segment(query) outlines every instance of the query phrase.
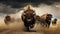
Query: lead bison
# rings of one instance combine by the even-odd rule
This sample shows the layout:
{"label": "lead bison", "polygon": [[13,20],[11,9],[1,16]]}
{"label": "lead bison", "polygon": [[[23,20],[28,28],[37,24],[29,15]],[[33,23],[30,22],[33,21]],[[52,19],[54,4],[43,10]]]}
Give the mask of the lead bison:
{"label": "lead bison", "polygon": [[30,7],[27,8],[29,9],[23,12],[21,17],[23,22],[24,22],[25,28],[26,26],[27,31],[30,31],[30,28],[33,28],[35,23],[35,19],[34,15],[35,17],[35,12],[34,11],[30,9]]}

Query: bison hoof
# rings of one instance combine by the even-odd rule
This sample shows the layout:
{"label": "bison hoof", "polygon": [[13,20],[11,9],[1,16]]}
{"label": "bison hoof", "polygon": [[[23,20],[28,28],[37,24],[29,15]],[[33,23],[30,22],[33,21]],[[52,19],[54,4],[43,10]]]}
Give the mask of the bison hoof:
{"label": "bison hoof", "polygon": [[31,25],[30,28],[33,28],[35,26]]}

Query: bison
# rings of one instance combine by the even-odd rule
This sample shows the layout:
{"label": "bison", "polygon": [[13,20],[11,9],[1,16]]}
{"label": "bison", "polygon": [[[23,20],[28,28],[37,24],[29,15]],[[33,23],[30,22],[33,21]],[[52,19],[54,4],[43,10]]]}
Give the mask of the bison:
{"label": "bison", "polygon": [[35,12],[34,11],[29,8],[31,7],[28,7],[28,9],[22,13],[21,17],[23,22],[24,22],[24,24],[27,30],[30,31],[30,28],[33,28],[35,23]]}
{"label": "bison", "polygon": [[52,22],[53,25],[56,25],[57,21],[56,17]]}
{"label": "bison", "polygon": [[7,15],[4,20],[5,24],[7,24],[11,21],[11,17]]}
{"label": "bison", "polygon": [[40,19],[41,23],[43,23],[43,25],[46,25],[44,26],[49,27],[51,22],[52,16],[51,14],[45,14],[41,16]]}

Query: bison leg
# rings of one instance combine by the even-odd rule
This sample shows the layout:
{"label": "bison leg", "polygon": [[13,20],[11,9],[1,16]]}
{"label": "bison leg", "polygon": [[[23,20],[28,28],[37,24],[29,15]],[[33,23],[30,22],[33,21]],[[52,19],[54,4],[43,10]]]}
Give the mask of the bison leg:
{"label": "bison leg", "polygon": [[28,23],[24,23],[25,28],[26,26],[27,31],[30,31],[29,26],[29,24]]}
{"label": "bison leg", "polygon": [[48,23],[47,25],[48,29],[50,27],[50,23]]}

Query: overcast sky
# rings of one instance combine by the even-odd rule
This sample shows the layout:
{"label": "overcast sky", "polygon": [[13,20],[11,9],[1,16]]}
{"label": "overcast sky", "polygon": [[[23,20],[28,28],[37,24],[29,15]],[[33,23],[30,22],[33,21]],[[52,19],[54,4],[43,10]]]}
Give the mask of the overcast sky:
{"label": "overcast sky", "polygon": [[[60,19],[60,16],[59,16],[60,15],[60,0],[15,0],[13,1],[14,0],[0,1],[0,17],[4,17],[4,15],[6,15],[6,14],[14,14],[14,16],[17,16],[18,15],[18,12],[19,12],[19,14],[21,14],[20,11],[23,10],[23,9],[26,5],[31,4],[33,6],[33,8],[36,12],[38,15],[41,15],[46,13],[51,13],[54,16],[54,18],[56,17],[56,18],[59,18]],[[19,10],[20,9],[20,10]],[[18,10],[19,10],[19,11]]]}

